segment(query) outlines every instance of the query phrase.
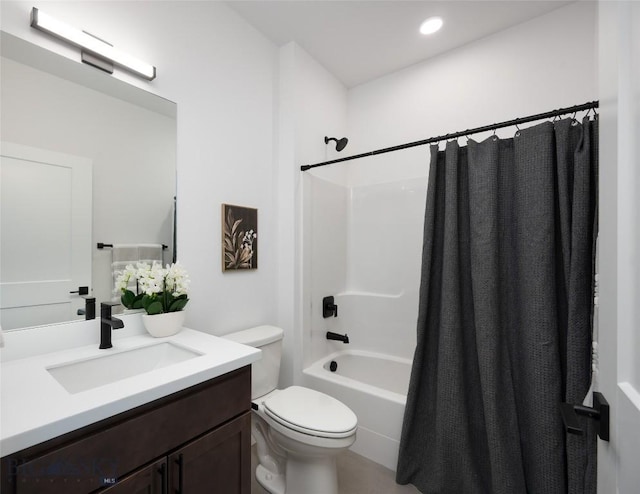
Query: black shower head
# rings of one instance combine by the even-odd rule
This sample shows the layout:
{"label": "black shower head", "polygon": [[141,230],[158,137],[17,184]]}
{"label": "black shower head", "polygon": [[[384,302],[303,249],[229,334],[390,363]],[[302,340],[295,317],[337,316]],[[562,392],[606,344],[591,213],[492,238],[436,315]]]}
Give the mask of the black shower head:
{"label": "black shower head", "polygon": [[334,138],[330,138],[326,136],[325,136],[324,140],[325,144],[328,144],[332,140],[336,142],[336,151],[340,152],[341,151],[345,148],[348,142],[348,138],[344,137],[340,139]]}

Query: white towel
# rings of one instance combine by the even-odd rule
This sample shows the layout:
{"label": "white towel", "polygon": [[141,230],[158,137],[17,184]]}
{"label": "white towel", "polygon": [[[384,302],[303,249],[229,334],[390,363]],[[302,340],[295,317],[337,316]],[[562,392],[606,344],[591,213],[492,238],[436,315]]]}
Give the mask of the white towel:
{"label": "white towel", "polygon": [[146,262],[151,265],[155,262],[160,262],[158,263],[163,264],[163,250],[162,245],[158,244],[140,244],[138,247],[138,254],[139,262]]}
{"label": "white towel", "polygon": [[112,249],[112,263],[126,263],[137,262],[139,258],[138,255],[138,245],[130,244],[115,244]]}

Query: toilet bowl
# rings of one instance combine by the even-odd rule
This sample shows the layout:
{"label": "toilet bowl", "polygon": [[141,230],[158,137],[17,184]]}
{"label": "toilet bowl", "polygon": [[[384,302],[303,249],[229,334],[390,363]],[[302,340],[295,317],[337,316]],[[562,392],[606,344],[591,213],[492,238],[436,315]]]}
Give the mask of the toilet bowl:
{"label": "toilet bowl", "polygon": [[280,390],[276,388],[283,333],[282,329],[271,326],[262,326],[224,336],[235,341],[260,348],[263,353],[261,360],[252,365],[252,435],[256,442],[259,464],[256,470],[256,479],[270,494],[338,494],[336,465],[336,456],[354,443],[357,429],[357,417],[348,407],[335,398],[311,389],[299,386],[293,386]]}

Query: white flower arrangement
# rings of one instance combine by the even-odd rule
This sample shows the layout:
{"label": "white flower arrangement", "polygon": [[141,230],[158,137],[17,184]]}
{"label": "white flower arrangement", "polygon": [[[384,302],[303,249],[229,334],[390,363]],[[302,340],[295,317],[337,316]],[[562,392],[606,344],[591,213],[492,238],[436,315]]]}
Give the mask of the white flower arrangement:
{"label": "white flower arrangement", "polygon": [[[136,267],[129,265],[118,275],[115,286],[116,292],[121,293],[121,302],[127,309],[138,309],[143,308],[150,315],[183,310],[188,302],[188,292],[190,280],[186,270],[178,263],[174,263],[163,268],[160,263],[154,262],[151,266],[147,263],[137,263]],[[134,293],[129,287],[132,280],[136,281],[138,294]]]}

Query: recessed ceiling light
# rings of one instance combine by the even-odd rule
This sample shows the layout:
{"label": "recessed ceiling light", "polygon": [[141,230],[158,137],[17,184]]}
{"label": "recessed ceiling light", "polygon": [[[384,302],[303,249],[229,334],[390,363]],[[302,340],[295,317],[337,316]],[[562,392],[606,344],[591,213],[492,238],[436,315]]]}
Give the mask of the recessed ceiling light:
{"label": "recessed ceiling light", "polygon": [[423,22],[420,27],[420,32],[425,35],[432,34],[436,32],[442,27],[443,23],[442,18],[438,17],[430,17]]}

